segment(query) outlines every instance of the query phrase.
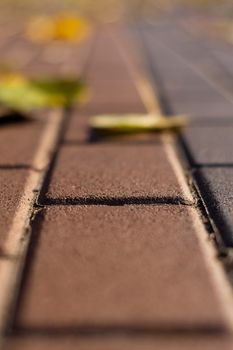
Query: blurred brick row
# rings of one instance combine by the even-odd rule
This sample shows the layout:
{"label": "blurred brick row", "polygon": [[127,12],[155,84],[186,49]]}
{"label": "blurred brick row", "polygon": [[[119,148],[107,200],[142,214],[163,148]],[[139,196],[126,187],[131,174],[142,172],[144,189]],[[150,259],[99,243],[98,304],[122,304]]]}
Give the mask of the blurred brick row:
{"label": "blurred brick row", "polygon": [[147,50],[146,56],[152,63],[154,75],[152,74],[155,81],[160,82],[164,104],[169,114],[178,113],[188,113],[190,120],[190,126],[183,133],[181,138],[186,149],[186,153],[190,163],[192,174],[196,180],[208,210],[219,231],[226,246],[232,249],[233,243],[232,215],[233,203],[232,183],[233,173],[232,151],[233,143],[232,133],[233,127],[233,76],[231,70],[233,64],[231,58],[232,48],[225,49],[225,54],[228,58],[227,63],[221,60],[215,51],[220,51],[224,53],[224,46],[206,42],[200,38],[184,31],[178,23],[164,23],[157,27],[152,25],[143,27],[144,37]]}

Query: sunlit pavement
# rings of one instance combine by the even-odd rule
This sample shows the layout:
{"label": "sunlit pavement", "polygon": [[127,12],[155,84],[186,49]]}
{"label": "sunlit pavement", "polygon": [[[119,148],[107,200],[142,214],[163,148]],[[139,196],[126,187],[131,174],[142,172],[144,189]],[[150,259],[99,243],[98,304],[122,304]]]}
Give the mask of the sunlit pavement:
{"label": "sunlit pavement", "polygon": [[[232,90],[232,66],[229,58],[232,48],[226,43],[224,53],[220,42],[210,41],[194,31],[188,31],[184,21],[143,22],[127,25],[103,25],[79,46],[55,44],[41,46],[30,42],[23,36],[21,26],[10,31],[0,41],[2,61],[16,60],[20,69],[28,75],[51,74],[82,76],[90,90],[88,102],[71,109],[37,112],[31,122],[5,124],[0,126],[0,179],[1,183],[0,216],[1,229],[0,296],[0,324],[5,334],[3,348],[8,350],[33,349],[180,349],[232,349],[232,318],[231,273],[232,221]],[[90,132],[89,125],[90,117],[97,114],[120,113],[147,113],[151,98],[141,86],[143,78],[149,79],[164,115],[188,114],[189,126],[180,133],[127,135],[103,137]],[[132,74],[132,66],[138,74]],[[127,51],[128,62],[123,54]]]}

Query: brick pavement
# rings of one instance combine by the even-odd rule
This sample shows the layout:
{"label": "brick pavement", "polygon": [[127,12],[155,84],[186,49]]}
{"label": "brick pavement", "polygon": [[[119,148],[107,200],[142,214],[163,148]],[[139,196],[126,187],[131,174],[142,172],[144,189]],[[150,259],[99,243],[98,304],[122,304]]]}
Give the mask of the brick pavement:
{"label": "brick pavement", "polygon": [[168,114],[188,112],[193,124],[181,135],[180,140],[185,149],[190,168],[200,190],[206,207],[222,238],[225,245],[229,247],[229,253],[233,244],[231,218],[232,205],[231,200],[232,196],[231,181],[232,163],[231,158],[232,142],[231,129],[233,125],[232,113],[233,101],[233,84],[231,68],[229,57],[232,48],[226,45],[224,46],[228,56],[227,63],[223,62],[214,51],[223,47],[214,42],[209,44],[198,37],[187,32],[187,25],[184,29],[181,24],[175,22],[170,24],[166,23],[156,26],[144,26],[143,33],[147,54],[153,77],[161,85],[161,99]]}
{"label": "brick pavement", "polygon": [[[19,292],[11,289],[11,303],[17,301],[13,314],[5,325],[11,329],[4,342],[3,348],[8,350],[33,349],[155,349],[232,349],[231,329],[232,325],[230,288],[213,245],[210,241],[190,193],[178,159],[167,139],[156,135],[145,135],[102,140],[91,142],[88,120],[93,113],[124,112],[141,112],[145,110],[132,76],[106,28],[97,37],[88,67],[78,63],[77,67],[84,67],[89,84],[93,91],[93,97],[87,105],[74,109],[65,123],[57,124],[57,139],[45,150],[47,162],[50,156],[51,166],[40,168],[39,187],[30,189],[42,190],[36,203],[35,195],[31,197],[25,217],[34,209],[34,214],[30,222],[30,236],[21,226],[22,238],[28,237],[29,249],[24,242],[12,240],[6,248],[17,246],[20,256],[7,256],[3,238],[2,258],[0,264],[0,281],[3,275],[1,271],[10,259],[22,265],[27,254]],[[15,184],[14,191],[25,182],[18,178],[22,172],[38,173],[38,169],[34,169],[30,152],[21,157],[23,149],[36,147],[35,136],[22,138],[18,156],[15,150],[9,152],[9,159],[3,159],[7,169],[0,168],[0,176],[10,189],[13,180]],[[8,215],[13,219],[20,189],[10,195]],[[24,69],[29,72],[37,67],[42,67],[40,55]],[[33,135],[35,123],[22,126],[23,132]],[[15,269],[14,287],[18,286],[22,269]],[[69,62],[69,58],[56,66],[60,73]],[[14,126],[10,126],[1,133],[14,133]],[[45,140],[43,132],[36,128],[41,141]],[[12,174],[12,179],[4,179],[6,170]],[[76,51],[71,52],[72,62],[76,62]],[[227,102],[220,97],[221,103],[228,108]],[[7,226],[5,235],[7,242],[7,232],[13,231]],[[201,83],[197,77],[197,89]],[[194,75],[191,71],[188,81]],[[207,107],[204,103],[202,111]],[[9,196],[7,186],[5,192]]]}

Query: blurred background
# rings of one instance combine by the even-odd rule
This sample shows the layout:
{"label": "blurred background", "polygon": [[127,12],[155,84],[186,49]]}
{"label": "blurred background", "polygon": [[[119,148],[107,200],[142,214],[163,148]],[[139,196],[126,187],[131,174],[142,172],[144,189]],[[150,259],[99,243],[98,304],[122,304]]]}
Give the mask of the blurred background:
{"label": "blurred background", "polygon": [[[229,0],[127,0],[100,0],[96,1],[90,0],[61,0],[57,1],[47,0],[23,0],[19,1],[11,0],[2,0],[0,4],[0,73],[11,72],[17,72],[28,77],[54,76],[77,78],[83,72],[88,50],[90,50],[91,41],[100,28],[106,25],[121,22],[129,24],[133,23],[134,27],[143,23],[153,24],[172,23],[194,34],[196,38],[200,37],[200,44],[204,40],[207,45],[212,45],[219,60],[232,69],[231,59],[233,39],[233,2]],[[2,85],[1,102],[5,97],[5,90],[6,85]],[[208,66],[209,57],[205,56],[203,64]],[[191,53],[191,48],[186,48]]]}
{"label": "blurred background", "polygon": [[[200,21],[199,25],[203,25],[202,21],[205,20],[205,29],[209,29],[207,34],[212,35],[221,36],[227,40],[233,42],[233,2],[229,0],[139,0],[99,0],[95,1],[91,0],[42,0],[38,1],[34,0],[1,0],[0,7],[0,18],[2,26],[7,25],[10,21],[16,25],[15,20],[24,23],[33,16],[37,16],[45,14],[50,15],[60,12],[69,11],[76,12],[94,22],[94,23],[107,22],[114,22],[119,20],[128,21],[142,18],[149,21],[157,21],[166,18],[179,18],[185,20],[195,19]],[[8,27],[5,27],[6,30],[1,31],[1,36],[7,34]]]}
{"label": "blurred background", "polygon": [[[120,21],[139,21],[143,20],[152,22],[165,21],[180,21],[193,31],[212,40],[220,40],[232,45],[233,41],[233,2],[230,0],[132,0],[100,0],[96,1],[90,0],[63,0],[58,1],[46,0],[22,0],[18,1],[14,0],[1,0],[0,7],[0,51],[1,49],[0,62],[1,66],[8,65],[13,65],[18,69],[23,69],[29,62],[29,47],[22,36],[15,41],[13,47],[8,47],[11,43],[9,39],[15,39],[18,34],[27,30],[28,23],[34,18],[40,16],[51,16],[58,13],[68,13],[77,14],[83,17],[89,21],[93,28],[103,23],[110,23]],[[63,53],[59,58],[56,51],[62,51],[58,48],[44,54],[44,58],[47,57],[47,63],[58,60],[66,60],[69,55],[69,50],[66,44],[66,50],[63,46]],[[28,67],[28,73],[30,73],[30,67]],[[37,67],[39,73],[41,67]]]}

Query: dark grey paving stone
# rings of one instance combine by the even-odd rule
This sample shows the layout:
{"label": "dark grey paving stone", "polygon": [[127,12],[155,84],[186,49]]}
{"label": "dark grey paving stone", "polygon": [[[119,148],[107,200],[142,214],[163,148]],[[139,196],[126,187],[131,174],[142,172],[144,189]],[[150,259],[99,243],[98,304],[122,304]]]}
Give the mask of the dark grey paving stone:
{"label": "dark grey paving stone", "polygon": [[[197,44],[190,39],[185,40],[185,36],[181,33],[175,34],[168,30],[164,32],[155,27],[153,31],[144,31],[144,38],[149,67],[156,85],[160,84],[160,88],[163,92],[171,113],[188,113],[191,119],[209,119],[228,118],[233,120],[233,104],[216,88],[206,81],[205,76],[204,68],[210,65],[211,71],[213,71],[213,62],[210,63],[210,55],[207,49],[203,49],[202,57],[199,55],[201,51]],[[193,53],[196,49],[199,57],[195,58]],[[221,77],[219,75],[219,69],[217,69],[218,77],[218,81]],[[203,91],[203,95],[197,91]],[[182,55],[185,59],[183,61]]]}
{"label": "dark grey paving stone", "polygon": [[[192,105],[190,104],[196,103],[202,105],[202,104],[211,105],[219,104],[220,106],[224,108],[225,106],[225,101],[223,101],[222,96],[217,93],[217,92],[210,89],[203,84],[202,86],[196,88],[192,88],[186,89],[186,87],[171,91],[171,88],[168,94],[169,98],[174,101],[181,104],[183,103]],[[233,104],[230,110],[231,112],[233,118]]]}
{"label": "dark grey paving stone", "polygon": [[233,120],[233,106],[225,104],[227,103],[216,101],[211,102],[207,101],[200,101],[193,99],[193,101],[186,100],[186,96],[184,96],[182,101],[178,101],[174,100],[168,98],[171,110],[175,113],[182,114],[187,114],[190,118],[190,119],[194,118],[203,119],[212,119],[229,118]]}
{"label": "dark grey paving stone", "polygon": [[179,27],[175,24],[167,25],[167,30],[158,31],[157,27],[153,27],[152,31],[154,38],[163,44],[169,47],[170,50],[174,50],[174,52],[186,59],[190,61],[195,63],[201,59],[205,58],[206,59],[211,59],[211,53],[208,49],[208,46],[206,42],[188,32],[183,28]]}
{"label": "dark grey paving stone", "polygon": [[221,63],[232,75],[233,77],[233,46],[231,49],[222,51],[223,50],[218,49],[214,50],[213,51],[215,55],[215,56]]}
{"label": "dark grey paving stone", "polygon": [[197,181],[204,200],[207,206],[211,216],[215,222],[219,230],[221,235],[224,242],[227,246],[233,247],[233,166],[228,168],[203,168],[197,172]]}
{"label": "dark grey paving stone", "polygon": [[199,70],[204,75],[208,77],[217,85],[222,89],[231,94],[233,93],[233,77],[228,75],[233,73],[233,62],[232,57],[233,51],[233,47],[225,45],[216,44],[217,54],[213,49],[211,43],[207,40],[193,35],[180,28],[173,25],[173,29],[170,25],[170,31],[165,31],[157,33],[157,29],[155,37],[166,46],[173,56],[178,55],[181,61],[191,64],[193,68]]}
{"label": "dark grey paving stone", "polygon": [[233,126],[228,126],[222,126],[210,127],[206,126],[194,127],[190,127],[185,130],[182,135],[190,156],[193,165],[226,166],[230,164],[233,166]]}

